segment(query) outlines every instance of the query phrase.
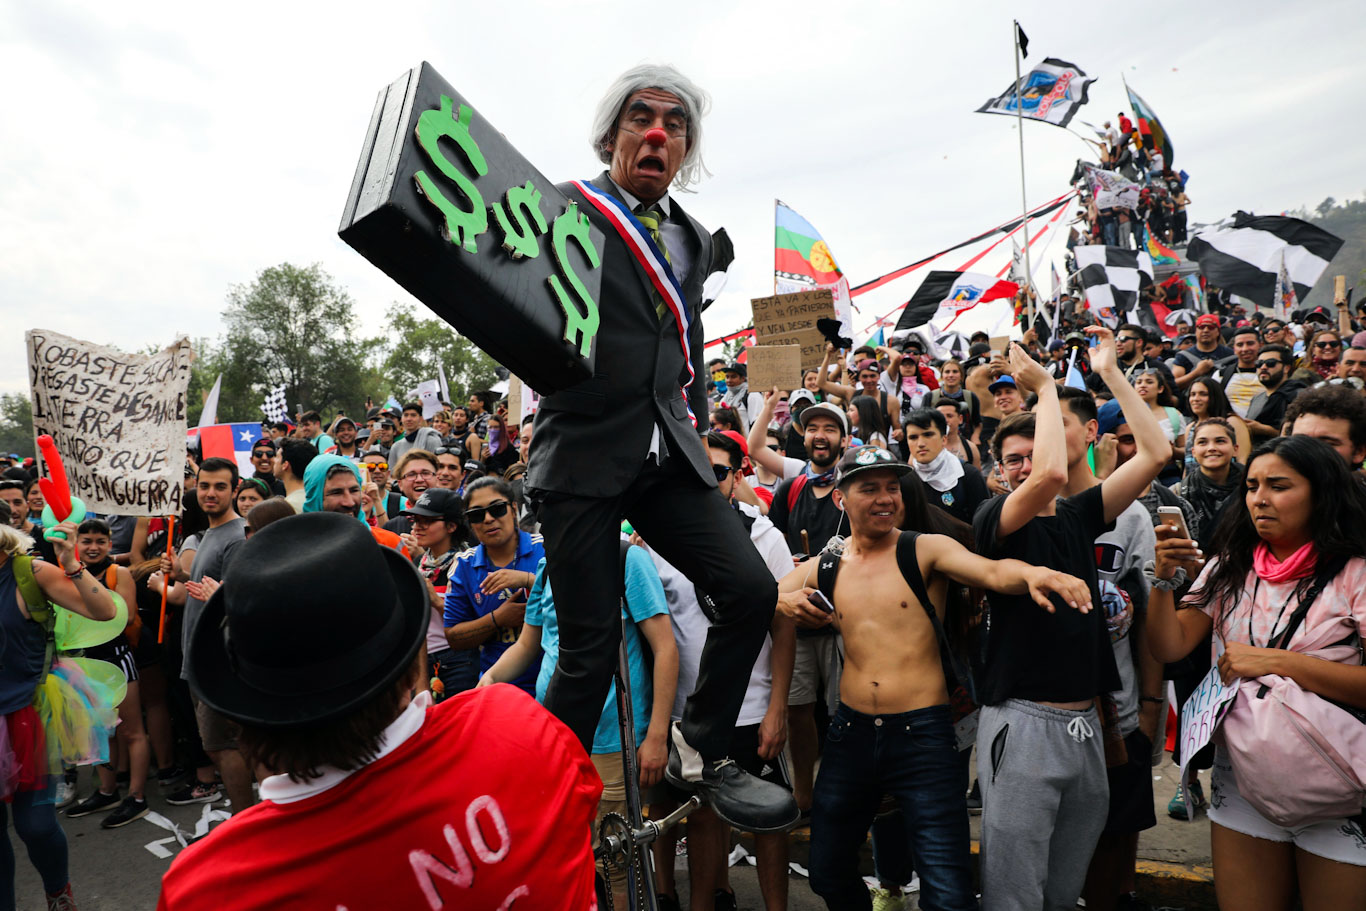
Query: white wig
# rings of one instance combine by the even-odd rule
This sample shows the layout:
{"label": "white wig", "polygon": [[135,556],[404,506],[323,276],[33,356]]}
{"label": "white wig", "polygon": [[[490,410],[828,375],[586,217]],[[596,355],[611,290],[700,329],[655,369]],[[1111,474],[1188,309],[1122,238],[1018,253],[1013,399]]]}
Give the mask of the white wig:
{"label": "white wig", "polygon": [[592,125],[592,145],[600,161],[609,165],[612,157],[609,147],[614,141],[621,112],[631,95],[645,89],[654,88],[676,95],[682,102],[687,115],[687,151],[673,182],[679,190],[685,190],[704,176],[711,176],[702,161],[702,119],[710,110],[710,96],[671,65],[642,64],[627,71],[614,81],[597,107]]}

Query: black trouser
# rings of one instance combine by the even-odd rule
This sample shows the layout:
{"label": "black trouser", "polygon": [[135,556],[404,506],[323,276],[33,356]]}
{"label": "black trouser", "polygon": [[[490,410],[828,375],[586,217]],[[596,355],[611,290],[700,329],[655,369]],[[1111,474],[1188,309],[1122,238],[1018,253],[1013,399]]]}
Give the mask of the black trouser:
{"label": "black trouser", "polygon": [[718,493],[671,459],[662,469],[650,461],[623,495],[609,498],[587,498],[555,493],[545,495],[539,510],[549,575],[552,585],[560,635],[560,659],[546,695],[545,706],[569,726],[588,749],[591,745],[617,662],[621,628],[622,565],[620,549],[620,522],[624,515],[647,543],[714,599],[716,615],[704,645],[696,687],[685,705],[681,727],[686,740],[707,761],[725,758],[750,675],[771,622],[777,598],[776,583],[737,514]]}

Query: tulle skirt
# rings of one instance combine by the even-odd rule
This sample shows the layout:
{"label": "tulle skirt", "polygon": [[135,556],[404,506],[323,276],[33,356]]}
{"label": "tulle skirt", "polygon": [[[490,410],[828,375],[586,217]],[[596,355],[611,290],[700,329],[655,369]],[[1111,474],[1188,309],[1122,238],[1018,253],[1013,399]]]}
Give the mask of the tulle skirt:
{"label": "tulle skirt", "polygon": [[9,802],[17,791],[40,791],[48,786],[50,773],[48,765],[45,733],[35,707],[31,705],[4,716],[0,729],[0,799]]}
{"label": "tulle skirt", "polygon": [[63,767],[99,764],[109,761],[109,746],[117,720],[117,707],[125,697],[127,684],[122,672],[116,665],[94,659],[59,656],[54,659],[49,675],[38,688],[35,707],[44,734],[46,768],[49,774],[59,774]]}

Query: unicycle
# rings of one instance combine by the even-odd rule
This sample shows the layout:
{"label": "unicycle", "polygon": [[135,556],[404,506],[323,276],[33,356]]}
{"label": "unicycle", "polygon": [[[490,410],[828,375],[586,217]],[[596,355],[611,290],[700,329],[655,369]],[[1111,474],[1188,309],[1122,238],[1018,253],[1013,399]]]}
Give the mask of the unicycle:
{"label": "unicycle", "polygon": [[615,911],[611,894],[609,869],[625,869],[628,900],[630,911],[657,911],[653,858],[649,847],[661,835],[703,804],[702,798],[694,795],[668,815],[658,820],[648,820],[643,817],[635,743],[635,727],[631,694],[628,658],[623,619],[623,633],[619,647],[618,663],[614,677],[625,783],[627,817],[614,813],[605,814],[598,827],[599,841],[594,860],[601,865],[601,889],[599,908]]}

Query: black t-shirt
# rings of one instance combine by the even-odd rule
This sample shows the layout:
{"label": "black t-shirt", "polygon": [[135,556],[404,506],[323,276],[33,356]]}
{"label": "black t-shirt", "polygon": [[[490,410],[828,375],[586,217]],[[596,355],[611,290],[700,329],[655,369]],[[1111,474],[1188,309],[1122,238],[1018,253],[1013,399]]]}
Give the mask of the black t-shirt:
{"label": "black t-shirt", "polygon": [[1192,347],[1179,352],[1175,357],[1174,366],[1178,365],[1183,367],[1188,372],[1192,371],[1202,360],[1212,360],[1216,362],[1235,356],[1233,349],[1227,345],[1219,344],[1213,351],[1204,352],[1196,347]]}
{"label": "black t-shirt", "polygon": [[807,461],[810,457],[804,446],[804,436],[794,421],[788,425],[783,445],[783,453],[786,457]]}
{"label": "black t-shirt", "polygon": [[283,497],[286,493],[282,482],[271,473],[265,472],[255,471],[251,478],[260,480],[265,483],[273,496],[278,496]]}
{"label": "black t-shirt", "polygon": [[963,462],[964,473],[953,488],[942,492],[921,481],[926,500],[933,506],[938,507],[966,524],[972,524],[978,506],[990,496],[986,483],[980,471],[969,463]]}
{"label": "black t-shirt", "polygon": [[988,615],[983,625],[985,641],[977,669],[978,701],[991,706],[1011,698],[1049,702],[1077,702],[1122,688],[1101,605],[1094,545],[1095,539],[1115,526],[1105,521],[1102,487],[1098,485],[1074,496],[1059,500],[1055,516],[1037,516],[1009,537],[998,538],[999,523],[1006,496],[989,500],[980,507],[973,522],[978,552],[992,559],[1012,558],[1066,572],[1089,582],[1093,609],[1085,615],[1054,597],[1055,612],[1050,614],[1037,605],[1030,596],[989,593]]}
{"label": "black t-shirt", "polygon": [[847,534],[848,527],[839,528],[844,514],[837,509],[830,494],[820,497],[815,496],[816,489],[809,479],[804,483],[790,512],[788,508],[789,489],[801,476],[784,481],[776,489],[768,517],[785,536],[791,553],[795,555],[808,553],[802,543],[801,532],[804,528],[808,533],[810,553],[817,553],[823,549],[829,539],[840,530]]}

